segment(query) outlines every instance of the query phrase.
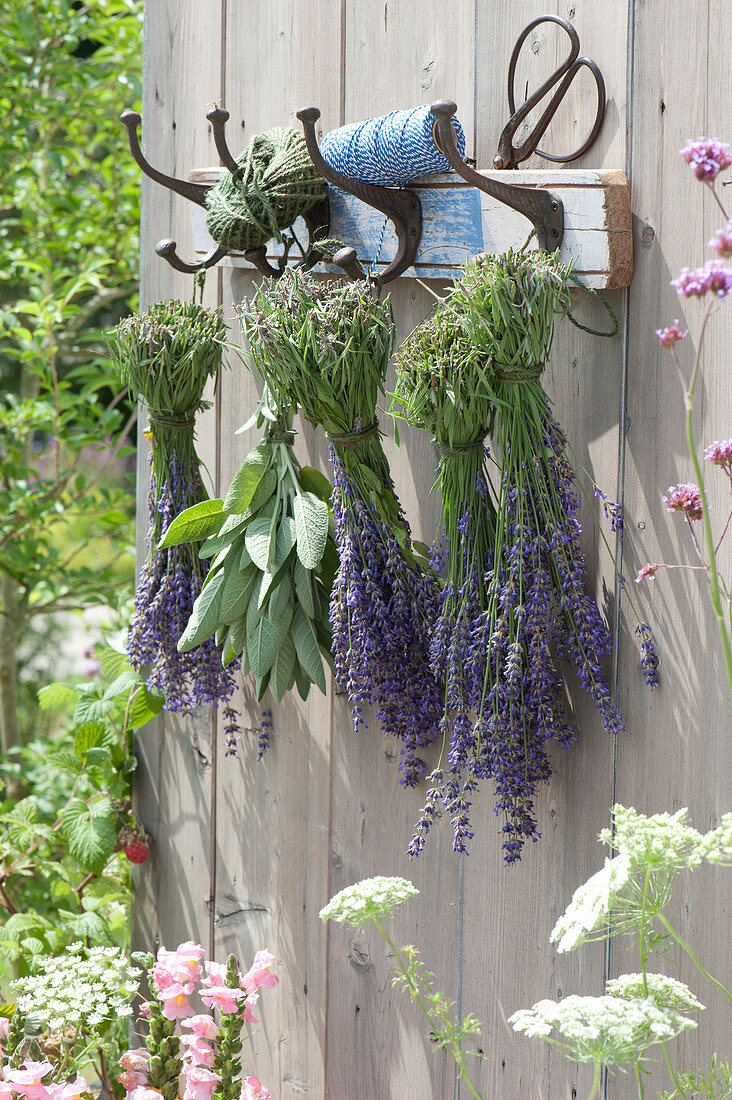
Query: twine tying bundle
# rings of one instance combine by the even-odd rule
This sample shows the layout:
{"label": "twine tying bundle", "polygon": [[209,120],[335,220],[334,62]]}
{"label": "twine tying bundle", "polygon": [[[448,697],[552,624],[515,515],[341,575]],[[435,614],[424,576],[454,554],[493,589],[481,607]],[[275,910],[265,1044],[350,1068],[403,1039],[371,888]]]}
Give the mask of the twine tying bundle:
{"label": "twine tying bundle", "polygon": [[[381,186],[404,186],[416,178],[449,169],[449,163],[435,145],[433,134],[434,115],[428,105],[409,110],[394,111],[386,115],[341,127],[326,134],[320,146],[322,156],[332,168],[353,179]],[[465,137],[460,123],[453,119],[458,150],[462,158],[465,151]]]}
{"label": "twine tying bundle", "polygon": [[206,196],[208,230],[215,241],[224,247],[240,251],[260,247],[273,238],[280,240],[282,230],[287,228],[325,194],[325,185],[308,154],[304,136],[293,129],[275,128],[254,136],[238,161],[239,169],[227,173]]}

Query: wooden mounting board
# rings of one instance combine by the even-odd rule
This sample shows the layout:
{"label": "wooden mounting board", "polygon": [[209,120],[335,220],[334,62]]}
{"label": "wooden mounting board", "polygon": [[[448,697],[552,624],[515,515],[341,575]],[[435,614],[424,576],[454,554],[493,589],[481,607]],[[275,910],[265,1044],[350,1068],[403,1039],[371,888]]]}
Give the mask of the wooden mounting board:
{"label": "wooden mounting board", "polygon": [[[613,289],[630,285],[633,269],[633,252],[629,184],[622,170],[583,170],[483,171],[487,178],[528,187],[544,187],[557,194],[564,204],[565,233],[559,255],[566,261],[575,257],[575,273],[588,285],[597,289]],[[454,172],[427,177],[409,187],[420,196],[423,214],[423,231],[416,261],[403,277],[429,279],[455,276],[466,257],[482,252],[501,252],[524,243],[531,229],[530,223],[520,214],[463,181]],[[330,187],[331,218],[330,235],[355,248],[362,263],[369,267],[376,257],[375,270],[383,270],[396,252],[396,236],[390,222],[379,212],[348,193]],[[194,247],[197,255],[206,255],[215,245],[207,230],[205,209],[191,203],[190,212]],[[188,179],[200,183],[214,183],[224,174],[221,168],[193,170]],[[253,268],[241,253],[231,252],[221,262],[223,266]],[[305,244],[308,233],[300,220],[294,224],[297,238]],[[267,255],[273,261],[283,249],[272,240]],[[314,270],[339,271],[335,266],[322,264]]]}

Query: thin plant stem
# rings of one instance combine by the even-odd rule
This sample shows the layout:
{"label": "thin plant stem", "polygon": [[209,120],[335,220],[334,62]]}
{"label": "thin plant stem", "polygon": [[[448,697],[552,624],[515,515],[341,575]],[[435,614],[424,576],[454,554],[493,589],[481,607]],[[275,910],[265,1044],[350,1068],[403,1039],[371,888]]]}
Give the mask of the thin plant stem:
{"label": "thin plant stem", "polygon": [[656,914],[657,918],[675,941],[687,954],[700,972],[726,997],[730,1004],[732,1004],[732,996],[725,986],[710,974],[704,967],[692,949],[674,928],[663,914],[660,912]]}
{"label": "thin plant stem", "polygon": [[636,1079],[638,1088],[638,1092],[639,1100],[643,1100],[644,1094],[642,1076],[641,1070],[639,1062],[635,1061],[634,1064],[636,1075]]}
{"label": "thin plant stem", "polygon": [[732,639],[727,628],[722,602],[722,596],[716,560],[714,536],[712,530],[706,491],[704,486],[702,470],[694,439],[692,419],[695,389],[699,374],[704,340],[706,329],[713,307],[709,306],[705,312],[699,339],[698,346],[690,383],[685,393],[686,423],[686,433],[689,452],[695,472],[702,505],[702,519],[709,566],[709,591],[714,612],[718,622],[724,655],[730,693],[732,697]]}
{"label": "thin plant stem", "polygon": [[[431,1032],[433,1030],[434,1022],[416,983],[404,963],[400,952],[379,921],[376,918],[373,922],[384,938],[391,949],[408,986],[413,994],[429,1023]],[[461,1079],[465,1080],[473,1096],[478,1100],[485,1100],[473,1083],[468,1073],[461,1051],[459,1051],[460,1058],[456,1057],[458,1067]]]}
{"label": "thin plant stem", "polygon": [[597,1094],[600,1083],[602,1064],[600,1061],[594,1061],[594,1072],[592,1088],[590,1093],[587,1098],[587,1100],[592,1100]]}

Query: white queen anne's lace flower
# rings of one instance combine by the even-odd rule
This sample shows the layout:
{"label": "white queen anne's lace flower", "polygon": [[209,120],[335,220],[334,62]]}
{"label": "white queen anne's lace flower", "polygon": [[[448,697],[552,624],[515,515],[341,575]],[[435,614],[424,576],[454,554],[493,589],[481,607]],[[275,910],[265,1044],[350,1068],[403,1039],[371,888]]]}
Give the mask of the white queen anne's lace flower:
{"label": "white queen anne's lace flower", "polygon": [[701,846],[704,858],[710,863],[719,865],[732,867],[732,812],[723,814],[721,825],[704,836]]}
{"label": "white queen anne's lace flower", "polygon": [[118,1018],[131,1015],[130,988],[136,991],[140,970],[130,966],[124,953],[116,948],[87,948],[79,943],[71,945],[60,957],[44,956],[37,959],[34,973],[13,983],[17,995],[17,1007],[22,1013],[33,1018],[47,1030],[57,1031],[67,1028],[85,1028],[92,1031]]}
{"label": "white queen anne's lace flower", "polygon": [[627,855],[622,854],[612,858],[607,858],[603,868],[576,890],[565,912],[555,925],[550,936],[550,942],[557,942],[557,951],[561,953],[569,951],[586,939],[587,935],[603,923],[618,893],[627,882],[630,874],[630,861]]}
{"label": "white queen anne's lace flower", "polygon": [[344,889],[334,896],[319,913],[321,920],[334,920],[358,928],[365,924],[389,915],[397,906],[419,892],[410,881],[397,877],[377,876],[357,883]]}
{"label": "white queen anne's lace flower", "polygon": [[671,1039],[684,1030],[698,1026],[695,1022],[676,1012],[659,1006],[653,999],[626,999],[607,995],[600,997],[569,996],[559,1002],[541,1000],[529,1010],[519,1010],[508,1021],[515,1029],[533,1037],[540,1037],[561,1048],[567,1057],[577,1062],[615,1064],[639,1061],[650,1046]]}
{"label": "white queen anne's lace flower", "polygon": [[701,1004],[689,988],[682,982],[663,974],[653,973],[646,973],[647,995],[644,988],[643,975],[639,973],[629,973],[607,981],[606,988],[607,995],[628,999],[641,999],[648,996],[660,1007],[677,1011],[704,1010],[705,1006]]}
{"label": "white queen anne's lace flower", "polygon": [[631,873],[648,869],[652,871],[674,871],[686,868],[692,869],[700,864],[703,858],[703,836],[687,822],[688,808],[683,808],[672,814],[665,813],[649,816],[638,813],[635,809],[616,804],[613,808],[614,831],[604,828],[599,835],[599,839],[630,859]]}

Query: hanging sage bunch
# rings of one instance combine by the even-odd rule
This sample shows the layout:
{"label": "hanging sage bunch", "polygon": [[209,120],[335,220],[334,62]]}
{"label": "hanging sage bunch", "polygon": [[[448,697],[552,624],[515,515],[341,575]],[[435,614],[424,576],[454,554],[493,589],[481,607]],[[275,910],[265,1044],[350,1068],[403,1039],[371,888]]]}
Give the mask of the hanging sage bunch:
{"label": "hanging sage bunch", "polygon": [[[448,665],[448,704],[453,714],[447,769],[437,775],[411,848],[419,852],[440,798],[452,810],[456,850],[463,850],[470,833],[467,820],[468,799],[481,780],[493,780],[497,797],[496,810],[504,819],[504,859],[510,864],[520,857],[525,840],[540,837],[533,802],[537,785],[552,775],[547,749],[552,740],[567,748],[575,741],[562,682],[554,660],[567,658],[599,711],[605,729],[611,734],[623,729],[600,664],[611,648],[611,638],[594,601],[584,591],[586,567],[579,541],[577,484],[566,454],[566,441],[540,380],[552,346],[555,317],[569,312],[568,269],[555,254],[510,252],[502,256],[481,256],[467,263],[465,273],[435,317],[414,333],[399,354],[397,400],[408,419],[416,421],[423,407],[436,407],[438,415],[430,426],[442,447],[444,423],[452,420],[454,393],[474,391],[484,401],[494,451],[497,487],[492,489],[493,534],[487,554],[473,535],[468,511],[461,513],[468,539],[477,593],[463,625],[450,617],[451,590],[446,589],[443,614],[433,647],[433,662]],[[446,520],[465,506],[464,497],[442,473]],[[453,666],[462,667],[470,689],[464,697],[474,712],[471,720],[455,695]],[[457,459],[443,448],[442,470],[450,470]],[[476,496],[486,495],[479,472]]]}
{"label": "hanging sage bunch", "polygon": [[394,326],[389,299],[381,300],[368,283],[319,282],[303,271],[286,271],[278,282],[264,281],[251,301],[244,301],[239,312],[255,368],[281,401],[300,409],[307,420],[327,432],[334,475],[333,503],[340,568],[334,583],[330,611],[336,676],[349,695],[356,729],[362,724],[362,705],[373,704],[384,731],[403,741],[400,783],[412,787],[425,770],[418,751],[437,737],[443,695],[429,665],[429,631],[436,612],[439,589],[436,577],[412,540],[393,485],[380,437],[376,412],[393,346]]}
{"label": "hanging sage bunch", "polygon": [[112,354],[121,378],[135,398],[143,399],[147,407],[151,442],[149,508],[148,554],[139,576],[127,646],[132,668],[149,673],[148,687],[165,697],[165,709],[186,713],[198,705],[228,701],[234,689],[233,667],[223,668],[219,647],[212,640],[187,653],[181,653],[176,646],[203,586],[209,565],[186,545],[159,548],[160,540],[177,514],[207,498],[195,445],[195,414],[210,405],[202,398],[207,381],[218,378],[227,333],[219,313],[192,302],[173,301],[152,304],[146,312],[124,318],[110,336]]}
{"label": "hanging sage bunch", "polygon": [[[265,424],[264,439],[248,455],[223,500],[210,500],[184,511],[173,521],[160,545],[168,547],[201,543],[198,556],[212,565],[178,642],[178,650],[185,654],[211,639],[220,647],[225,667],[240,661],[243,674],[254,673],[257,696],[261,701],[268,687],[277,702],[295,685],[304,700],[313,684],[326,691],[325,663],[330,661],[329,595],[338,559],[329,530],[330,482],[316,470],[300,466],[293,452],[292,414],[272,406],[266,393],[258,421]],[[267,743],[260,733],[260,755]]]}

